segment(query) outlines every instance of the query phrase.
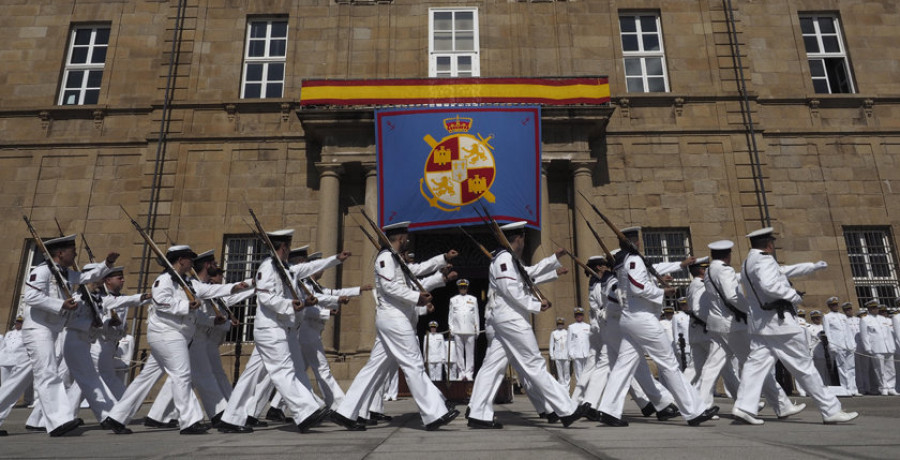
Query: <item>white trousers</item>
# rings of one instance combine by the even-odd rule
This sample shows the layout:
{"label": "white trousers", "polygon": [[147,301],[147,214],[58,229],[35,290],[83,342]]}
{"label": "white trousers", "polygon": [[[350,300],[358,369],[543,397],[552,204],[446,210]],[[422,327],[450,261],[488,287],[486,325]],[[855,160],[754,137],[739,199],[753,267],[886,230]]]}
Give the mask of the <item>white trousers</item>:
{"label": "white trousers", "polygon": [[873,358],[871,358],[872,365],[878,382],[878,390],[883,394],[889,390],[893,390],[896,386],[896,376],[895,365],[893,359],[893,354],[885,353],[875,353]]}
{"label": "white trousers", "polygon": [[[259,353],[259,349],[255,347],[243,371],[233,389],[221,419],[224,422],[238,426],[245,426],[248,416],[256,417],[262,409],[258,409],[257,402],[262,401],[263,408],[268,402],[271,392],[266,380],[270,381],[266,370]],[[259,389],[267,389],[264,396]]]}
{"label": "white trousers", "polygon": [[227,331],[217,328],[213,328],[209,334],[209,338],[206,342],[206,354],[211,366],[211,370],[222,394],[226,400],[231,397],[232,389],[232,385],[223,366],[219,347],[223,343]]}
{"label": "white trousers", "polygon": [[456,365],[460,368],[461,378],[471,381],[474,380],[475,349],[476,335],[468,335],[456,334],[454,337],[456,352]]}
{"label": "white trousers", "polygon": [[138,411],[146,398],[155,384],[163,375],[163,370],[154,356],[151,354],[148,358],[139,374],[136,377],[127,387],[125,392],[110,412],[109,417],[123,424],[127,424]]}
{"label": "white trousers", "polygon": [[418,407],[424,424],[429,424],[437,420],[447,412],[444,397],[427,376],[422,355],[419,349],[416,333],[408,318],[399,313],[379,310],[376,315],[376,334],[378,338],[372,350],[368,361],[359,372],[351,385],[337,411],[345,417],[354,420],[371,404],[374,390],[376,390],[379,377],[384,378],[398,366],[402,369],[411,393]]}
{"label": "white trousers", "polygon": [[[628,391],[635,403],[641,408],[645,407],[649,402],[658,412],[674,402],[672,395],[653,377],[646,360],[641,356],[637,364],[633,377],[629,380]],[[608,353],[609,368],[611,372],[621,352],[622,347],[626,347],[626,354],[634,352],[633,347],[630,343],[622,340],[623,336],[620,322],[620,318],[608,317],[606,321],[600,324],[601,333]],[[592,403],[592,407],[599,408],[602,396]],[[624,397],[623,395],[622,407],[624,407]],[[607,380],[612,377],[607,376]]]}
{"label": "white trousers", "polygon": [[825,386],[815,368],[802,332],[792,335],[750,335],[750,353],[743,366],[740,385],[734,407],[753,415],[757,414],[759,400],[764,382],[772,373],[776,360],[780,360],[785,367],[810,395],[818,406],[823,416],[834,415],[842,409],[837,398]]}
{"label": "white trousers", "polygon": [[681,371],[675,358],[671,343],[655,315],[648,312],[629,312],[625,311],[620,321],[622,340],[618,356],[612,369],[606,391],[602,397],[599,410],[614,417],[621,418],[625,396],[640,361],[645,353],[656,363],[662,385],[668,389],[681,413],[687,421],[700,415],[704,410],[695,390]]}
{"label": "white trousers", "polygon": [[856,380],[856,364],[853,349],[846,349],[830,348],[830,354],[834,357],[837,368],[841,386],[851,394],[857,393],[858,391]]}
{"label": "white trousers", "polygon": [[583,358],[571,358],[572,364],[572,372],[575,378],[576,386],[579,382],[584,369],[589,358],[585,357]]}
{"label": "white trousers", "polygon": [[571,368],[569,359],[552,359],[556,370],[557,380],[560,384],[567,388],[570,386],[570,379],[571,381],[570,370]]}
{"label": "white trousers", "polygon": [[305,369],[297,335],[280,327],[273,328],[256,328],[255,333],[256,347],[262,362],[295,421],[300,423],[322,407],[321,401],[312,393],[310,383],[304,371],[301,376],[297,369]]}
{"label": "white trousers", "polygon": [[[191,383],[207,415],[210,419],[224,410],[227,402],[213,371],[215,364],[221,369],[221,361],[214,363],[210,362],[209,355],[207,351],[209,340],[207,332],[203,331],[198,327],[189,346],[191,378]],[[168,379],[162,387],[148,413],[148,417],[158,421],[164,421],[178,417],[174,402],[173,379]]]}
{"label": "white trousers", "polygon": [[80,396],[70,403],[80,406],[81,396],[85,398],[98,421],[103,421],[109,414],[116,401],[101,379],[94,364],[91,354],[91,343],[89,333],[77,330],[66,330],[63,349],[65,361],[68,367],[69,372],[80,390]]}
{"label": "white trousers", "polygon": [[57,333],[40,326],[22,330],[22,336],[32,367],[35,391],[40,402],[46,422],[46,427],[49,432],[73,419],[72,413],[63,381],[59,373],[59,358],[56,352],[56,345]]}
{"label": "white trousers", "polygon": [[156,359],[163,371],[168,375],[168,379],[172,386],[172,392],[175,408],[178,412],[179,427],[185,429],[202,420],[203,414],[200,404],[192,389],[192,376],[189,343],[186,337],[169,333],[157,334],[151,329],[147,333],[147,338],[151,353]]}
{"label": "white trousers", "polygon": [[124,381],[120,376],[115,366],[115,355],[117,348],[117,342],[105,340],[101,338],[92,344],[91,351],[96,367],[101,379],[116,400],[122,397],[126,389]]}
{"label": "white trousers", "polygon": [[2,383],[0,386],[0,425],[6,420],[15,404],[24,393],[32,384],[33,380],[32,367],[30,362],[22,362],[14,366],[3,366],[4,373]]}
{"label": "white trousers", "polygon": [[[320,336],[300,338],[300,348],[307,368],[311,368],[326,406],[333,409],[337,408],[343,400],[345,394],[331,372],[330,368]],[[302,372],[306,372],[305,368]]]}
{"label": "white trousers", "polygon": [[443,363],[439,362],[429,362],[427,366],[427,370],[429,378],[433,381],[441,381],[443,378]]}
{"label": "white trousers", "polygon": [[872,366],[872,358],[868,357],[863,350],[858,348],[855,354],[856,371],[857,387],[860,392],[864,394],[868,393],[873,390],[870,377]]}
{"label": "white trousers", "polygon": [[708,357],[710,344],[709,340],[701,342],[695,342],[691,343],[691,348],[692,368],[694,372],[691,381],[692,385],[697,385],[701,376],[703,368]]}

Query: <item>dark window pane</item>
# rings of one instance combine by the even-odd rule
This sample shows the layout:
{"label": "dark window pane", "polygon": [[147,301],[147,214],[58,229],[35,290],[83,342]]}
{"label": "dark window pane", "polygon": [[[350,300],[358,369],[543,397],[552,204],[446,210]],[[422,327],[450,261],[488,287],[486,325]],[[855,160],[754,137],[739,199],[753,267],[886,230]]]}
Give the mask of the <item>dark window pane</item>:
{"label": "dark window pane", "polygon": [[834,19],[829,17],[819,17],[818,20],[820,32],[823,34],[836,33],[835,23],[834,25]]}
{"label": "dark window pane", "polygon": [[103,45],[108,44],[109,40],[110,28],[99,28],[96,33],[95,40],[95,44],[99,45]]}
{"label": "dark window pane", "polygon": [[632,51],[639,51],[638,43],[636,35],[623,35],[622,37],[623,51],[627,52]]}
{"label": "dark window pane", "polygon": [[642,32],[657,32],[656,18],[655,16],[641,16],[640,19]]}
{"label": "dark window pane", "polygon": [[829,92],[828,88],[827,83],[824,79],[814,79],[813,84],[815,93],[820,94],[828,94]]}
{"label": "dark window pane", "polygon": [[283,38],[287,36],[287,22],[283,21],[277,21],[272,23],[271,33],[271,37],[276,38]]}
{"label": "dark window pane", "polygon": [[803,36],[805,47],[807,53],[819,53],[819,46],[817,38],[814,36]]}
{"label": "dark window pane", "polygon": [[824,52],[840,52],[840,48],[838,40],[836,36],[823,36],[822,40],[823,42]]}
{"label": "dark window pane", "polygon": [[281,57],[285,56],[286,52],[286,40],[274,40],[270,42],[269,56],[274,57]]}
{"label": "dark window pane", "polygon": [[75,47],[72,51],[71,63],[76,64],[82,64],[87,62],[88,47]]}
{"label": "dark window pane", "polygon": [[62,105],[74,105],[78,103],[79,91],[73,91],[66,91],[65,90]]}
{"label": "dark window pane", "polygon": [[437,70],[440,71],[451,71],[451,58],[448,56],[440,56],[436,58]]}
{"label": "dark window pane", "polygon": [[644,92],[643,82],[641,78],[626,78],[627,92]]}
{"label": "dark window pane", "polygon": [[265,41],[261,40],[252,40],[249,42],[248,57],[265,57]]}
{"label": "dark window pane", "polygon": [[452,13],[447,11],[437,12],[434,15],[434,30],[439,30],[444,31],[451,30],[452,26]]}
{"label": "dark window pane", "polygon": [[[825,68],[831,88],[833,93],[851,93],[851,86],[845,63],[843,58],[831,58],[829,59],[825,59]],[[885,252],[886,250],[883,246],[883,241],[878,241],[880,252]]]}
{"label": "dark window pane", "polygon": [[662,66],[662,62],[661,58],[646,58],[646,71],[648,76],[659,76],[663,75]]}
{"label": "dark window pane", "polygon": [[246,77],[246,81],[261,81],[262,77],[263,65],[261,64],[248,64],[247,68]]}
{"label": "dark window pane", "polygon": [[74,45],[86,45],[90,44],[90,38],[92,30],[90,29],[79,29],[76,31]]}
{"label": "dark window pane", "polygon": [[625,58],[625,76],[639,76],[643,75],[643,72],[641,64],[641,58]]}
{"label": "dark window pane", "polygon": [[474,26],[473,13],[470,11],[462,11],[457,13],[455,19],[455,26],[456,30],[474,30]]}
{"label": "dark window pane", "polygon": [[267,24],[264,22],[254,22],[251,24],[250,37],[253,38],[264,38],[266,35]]}
{"label": "dark window pane", "polygon": [[819,59],[812,59],[808,61],[809,63],[811,76],[816,77],[820,77],[825,76],[824,64],[823,60]]}
{"label": "dark window pane", "polygon": [[621,16],[620,19],[620,26],[621,32],[636,32],[636,25],[635,18],[631,16]]}
{"label": "dark window pane", "polygon": [[99,90],[86,90],[85,93],[83,104],[97,104],[99,96]]}
{"label": "dark window pane", "polygon": [[644,51],[660,51],[660,45],[659,41],[658,36],[645,34],[643,36],[643,41]]}
{"label": "dark window pane", "polygon": [[277,64],[273,63],[274,64],[269,64],[268,68],[267,81],[282,81],[284,78],[284,64],[278,63]]}
{"label": "dark window pane", "polygon": [[282,83],[270,83],[266,85],[266,96],[264,97],[271,98],[280,98],[282,95]]}
{"label": "dark window pane", "polygon": [[105,62],[105,58],[107,53],[107,47],[95,47],[92,54],[91,59],[91,63],[96,64],[102,64]]}
{"label": "dark window pane", "polygon": [[261,90],[261,85],[256,83],[252,84],[245,84],[244,98],[259,98]]}
{"label": "dark window pane", "polygon": [[82,85],[84,75],[84,71],[70,71],[67,76],[66,81],[65,88],[80,88]]}
{"label": "dark window pane", "polygon": [[665,80],[662,78],[648,78],[648,85],[649,87],[648,92],[666,92],[665,85]]}
{"label": "dark window pane", "polygon": [[813,23],[813,19],[809,17],[801,17],[800,20],[801,30],[803,34],[811,34],[815,33],[815,31]]}
{"label": "dark window pane", "polygon": [[103,71],[90,71],[88,74],[88,79],[86,87],[91,88],[96,88],[100,87],[102,79]]}

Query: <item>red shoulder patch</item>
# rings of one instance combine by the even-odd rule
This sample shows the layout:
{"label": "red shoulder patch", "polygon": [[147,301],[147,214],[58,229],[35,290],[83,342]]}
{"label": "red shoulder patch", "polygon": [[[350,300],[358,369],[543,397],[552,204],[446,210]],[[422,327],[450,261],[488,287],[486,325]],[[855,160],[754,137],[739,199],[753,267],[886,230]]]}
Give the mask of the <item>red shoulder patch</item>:
{"label": "red shoulder patch", "polygon": [[29,280],[30,278],[30,282],[34,282],[36,279],[36,274],[31,274]]}
{"label": "red shoulder patch", "polygon": [[154,284],[154,287],[158,287],[159,283],[159,280],[156,280]]}
{"label": "red shoulder patch", "polygon": [[507,269],[507,265],[504,263],[503,262],[500,266],[501,270],[505,272]]}
{"label": "red shoulder patch", "polygon": [[636,267],[636,265],[634,261],[630,262],[629,270],[630,269],[635,269]]}

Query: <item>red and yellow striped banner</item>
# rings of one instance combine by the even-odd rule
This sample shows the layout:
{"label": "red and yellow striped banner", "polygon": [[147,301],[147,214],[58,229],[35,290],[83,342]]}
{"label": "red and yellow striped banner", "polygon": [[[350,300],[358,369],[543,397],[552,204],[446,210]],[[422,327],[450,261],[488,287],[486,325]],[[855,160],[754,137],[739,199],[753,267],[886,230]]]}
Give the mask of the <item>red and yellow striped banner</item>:
{"label": "red and yellow striped banner", "polygon": [[553,105],[588,104],[604,104],[609,102],[610,95],[607,77],[561,77],[557,78],[474,78],[422,79],[312,80],[303,80],[302,85],[300,104],[304,106],[320,105],[337,106],[428,104],[453,103],[513,103]]}

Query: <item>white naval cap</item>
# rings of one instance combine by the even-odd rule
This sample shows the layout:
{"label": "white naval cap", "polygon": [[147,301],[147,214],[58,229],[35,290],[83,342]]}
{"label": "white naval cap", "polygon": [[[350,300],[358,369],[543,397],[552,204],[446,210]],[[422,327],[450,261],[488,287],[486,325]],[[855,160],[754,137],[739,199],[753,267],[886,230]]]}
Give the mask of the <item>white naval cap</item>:
{"label": "white naval cap", "polygon": [[109,272],[105,275],[105,279],[106,278],[117,275],[118,274],[124,274],[125,267],[123,266],[116,266],[109,270]]}
{"label": "white naval cap", "polygon": [[574,313],[575,315],[582,314],[583,316],[584,312],[584,309],[581,307],[579,306],[574,308]]}
{"label": "white naval cap", "polygon": [[432,321],[430,322],[429,323],[429,327],[437,328],[438,326],[438,322],[436,321]]}
{"label": "white naval cap", "polygon": [[835,296],[831,296],[833,297],[829,297],[826,301],[826,305],[837,305],[839,302],[839,298]]}
{"label": "white naval cap", "polygon": [[199,254],[195,257],[195,262],[201,261],[214,258],[215,250],[209,250]]}
{"label": "white naval cap", "polygon": [[612,250],[611,249],[610,253],[612,256],[616,256],[621,250],[620,248],[617,248]]}
{"label": "white naval cap", "polygon": [[83,266],[82,271],[85,272],[93,270],[101,267],[105,265],[104,263],[95,263],[91,262],[93,263],[88,263]]}
{"label": "white naval cap", "polygon": [[755,239],[766,238],[770,238],[774,239],[774,227],[766,227],[761,229],[754,231],[746,235],[746,237],[752,240]]}
{"label": "white naval cap", "polygon": [[689,265],[691,266],[708,266],[709,264],[709,259],[711,259],[707,256],[705,256],[700,258],[696,258],[694,262]]}
{"label": "white naval cap", "polygon": [[382,229],[387,236],[400,233],[408,233],[408,228],[412,221],[402,221],[383,226]]}
{"label": "white naval cap", "polygon": [[560,317],[557,317],[556,322],[557,325],[561,324],[565,324],[565,322],[564,318]]}
{"label": "white naval cap", "polygon": [[636,235],[640,232],[642,227],[640,226],[630,226],[632,227],[627,227],[621,230],[621,233],[627,236],[631,234],[632,235]]}
{"label": "white naval cap", "polygon": [[291,258],[299,256],[306,256],[306,255],[308,251],[309,245],[305,245],[300,247],[294,248],[289,251],[289,258]]}
{"label": "white naval cap", "polygon": [[521,230],[527,225],[527,221],[519,221],[512,223],[506,224],[501,226],[500,229],[505,232],[511,232]]}
{"label": "white naval cap", "polygon": [[719,240],[708,244],[708,249],[715,251],[719,251],[732,249],[734,245],[734,242],[730,240]]}
{"label": "white naval cap", "polygon": [[844,310],[851,309],[853,308],[853,304],[850,302],[844,302],[841,306],[842,309]]}
{"label": "white naval cap", "polygon": [[874,299],[868,300],[870,301],[865,302],[864,306],[867,308],[878,308],[879,304],[878,300]]}
{"label": "white naval cap", "polygon": [[586,262],[587,265],[592,265],[604,262],[605,261],[605,257],[600,255],[595,255],[589,257]]}
{"label": "white naval cap", "polygon": [[818,310],[812,310],[809,315],[811,317],[821,317],[822,315],[822,313]]}
{"label": "white naval cap", "polygon": [[197,258],[197,254],[187,245],[174,245],[168,248],[165,256],[167,260],[171,263],[173,263],[182,257],[187,257],[193,259]]}
{"label": "white naval cap", "polygon": [[71,235],[65,236],[51,239],[44,241],[44,246],[49,250],[56,247],[71,246],[75,246],[75,241],[77,234],[73,234]]}
{"label": "white naval cap", "polygon": [[309,254],[308,258],[307,256],[308,261],[313,261],[318,260],[322,258],[323,254],[322,252],[316,252]]}

